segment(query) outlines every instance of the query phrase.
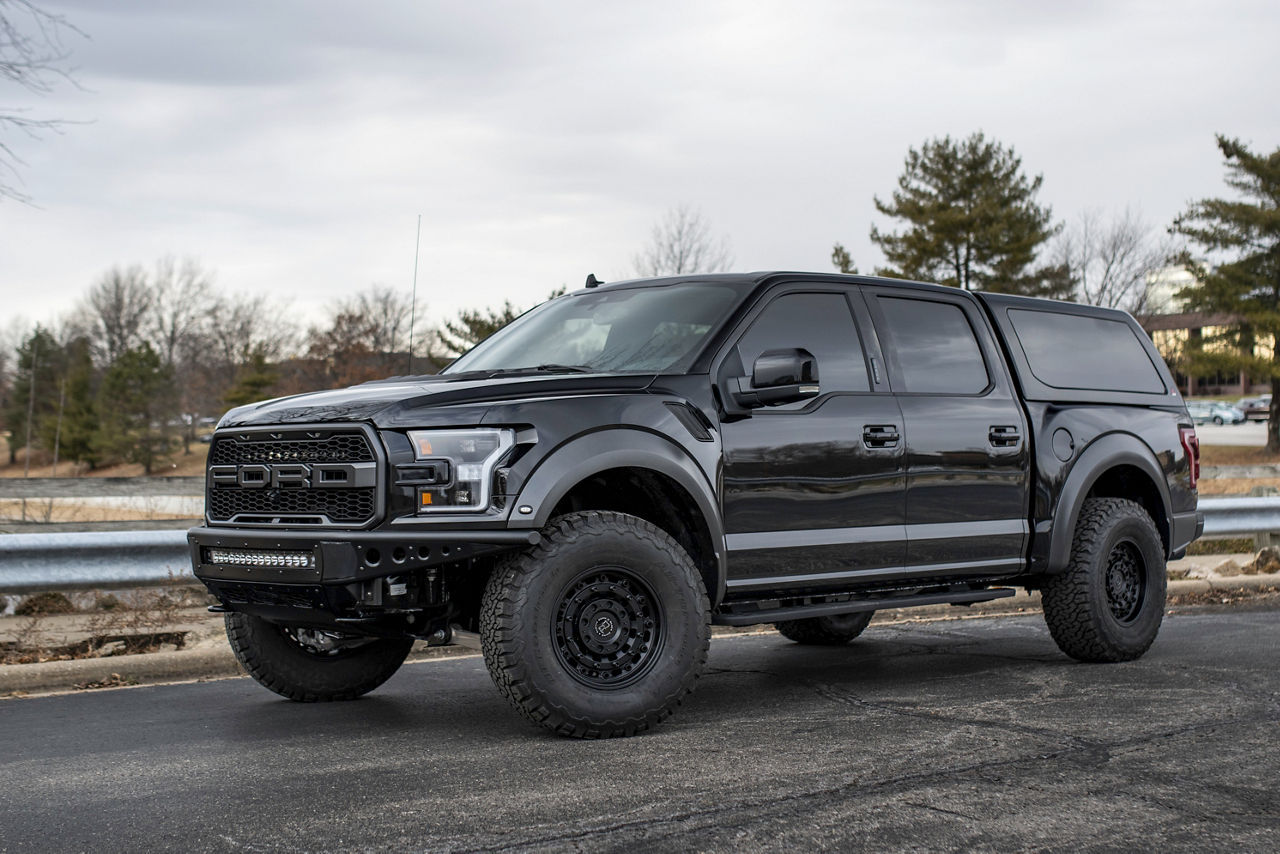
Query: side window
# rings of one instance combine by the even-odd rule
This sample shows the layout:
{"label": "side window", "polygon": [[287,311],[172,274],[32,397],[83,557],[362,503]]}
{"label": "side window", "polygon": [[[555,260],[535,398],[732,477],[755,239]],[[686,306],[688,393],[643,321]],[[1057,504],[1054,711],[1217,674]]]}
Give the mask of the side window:
{"label": "side window", "polygon": [[[823,394],[835,391],[869,391],[870,387],[861,344],[846,297],[835,293],[790,293],[774,298],[738,341],[738,352],[748,375],[757,357],[768,349],[803,348],[813,354],[817,361],[819,385]],[[802,401],[775,409],[801,409],[807,402]]]}
{"label": "side window", "polygon": [[902,372],[905,392],[926,393],[975,394],[987,387],[989,379],[984,359],[972,328],[961,307],[952,303],[917,299],[880,296],[878,300],[887,328],[888,345],[893,349]]}
{"label": "side window", "polygon": [[1010,309],[1008,316],[1034,376],[1045,384],[1056,388],[1138,392],[1164,394],[1166,385],[1130,324],[1120,320],[1040,311]]}

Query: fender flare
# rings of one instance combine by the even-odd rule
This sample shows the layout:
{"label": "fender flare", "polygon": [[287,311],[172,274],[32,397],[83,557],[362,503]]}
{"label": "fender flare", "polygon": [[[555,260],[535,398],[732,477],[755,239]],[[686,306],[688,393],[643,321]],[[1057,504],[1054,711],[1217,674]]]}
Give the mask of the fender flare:
{"label": "fender flare", "polygon": [[1070,560],[1070,552],[1076,526],[1083,503],[1089,491],[1104,472],[1117,466],[1126,465],[1134,466],[1146,474],[1156,487],[1164,517],[1165,530],[1171,530],[1172,520],[1170,516],[1171,501],[1166,476],[1149,447],[1132,434],[1112,433],[1100,437],[1089,445],[1073,465],[1060,493],[1054,514],[1047,569],[1051,575],[1065,570]]}
{"label": "fender flare", "polygon": [[726,553],[724,532],[718,509],[719,503],[711,486],[695,461],[682,449],[668,440],[646,431],[624,427],[602,429],[571,439],[553,450],[537,467],[525,482],[513,503],[513,507],[530,506],[534,511],[527,515],[511,515],[512,526],[543,528],[560,501],[573,487],[591,476],[610,469],[635,468],[652,470],[670,478],[688,493],[695,503],[708,529],[715,558],[716,576],[714,588],[707,591],[713,608],[723,599],[726,577]]}

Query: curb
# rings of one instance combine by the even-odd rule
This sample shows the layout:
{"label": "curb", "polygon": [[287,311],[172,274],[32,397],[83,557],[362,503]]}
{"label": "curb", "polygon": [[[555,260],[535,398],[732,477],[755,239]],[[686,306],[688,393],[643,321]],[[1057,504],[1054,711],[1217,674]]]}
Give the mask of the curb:
{"label": "curb", "polygon": [[[229,647],[216,641],[206,648],[98,658],[0,666],[0,696],[29,693],[50,693],[82,690],[76,686],[88,683],[107,683],[103,688],[245,676]],[[1039,592],[1033,592],[1030,596],[1001,599],[962,609],[947,604],[880,612],[889,622],[904,618],[916,620],[954,619],[960,616],[1020,616],[1040,606]],[[1179,579],[1168,582],[1168,596],[1173,596],[1241,590],[1259,590],[1280,586],[1280,573],[1205,579]],[[414,649],[407,662],[476,654],[474,650],[459,646]],[[760,625],[717,634],[712,637],[727,637],[760,631]]]}

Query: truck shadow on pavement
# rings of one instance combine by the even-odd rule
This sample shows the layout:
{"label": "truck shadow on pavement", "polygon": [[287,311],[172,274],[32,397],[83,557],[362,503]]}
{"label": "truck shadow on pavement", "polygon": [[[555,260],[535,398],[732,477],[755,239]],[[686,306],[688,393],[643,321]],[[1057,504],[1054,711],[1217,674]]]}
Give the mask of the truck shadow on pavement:
{"label": "truck shadow on pavement", "polygon": [[[1024,697],[1061,671],[1081,667],[1057,651],[1038,619],[1019,618],[996,621],[997,630],[966,622],[874,626],[861,638],[840,647],[802,646],[778,636],[745,635],[716,638],[697,690],[656,733],[687,724],[747,726],[758,711],[835,703],[847,708],[907,702],[934,715],[958,702],[982,703],[994,697]],[[409,664],[378,691],[352,702],[305,704],[275,698],[247,680],[237,680],[236,696],[219,707],[228,725],[222,736],[238,742],[271,742],[303,733],[319,739],[402,736],[481,742],[542,735],[556,742],[567,743],[524,722],[496,691],[478,655]],[[929,711],[931,696],[938,706]]]}

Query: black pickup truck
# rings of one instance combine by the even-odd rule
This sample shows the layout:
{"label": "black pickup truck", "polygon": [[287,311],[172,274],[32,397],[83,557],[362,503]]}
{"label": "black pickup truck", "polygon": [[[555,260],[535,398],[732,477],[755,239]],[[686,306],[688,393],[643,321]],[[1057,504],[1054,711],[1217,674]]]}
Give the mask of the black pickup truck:
{"label": "black pickup truck", "polygon": [[404,377],[240,407],[222,418],[209,449],[206,524],[188,532],[194,571],[221,603],[231,644],[243,667],[266,688],[298,701],[350,699],[376,688],[397,670],[415,641],[477,643],[500,691],[527,719],[572,737],[625,736],[657,725],[687,697],[706,660],[711,625],[771,624],[797,644],[844,644],[862,632],[877,609],[941,603],[967,604],[1039,589],[1049,630],[1063,652],[1081,661],[1124,661],[1142,656],[1158,633],[1166,590],[1165,559],[1181,556],[1204,524],[1196,509],[1199,451],[1193,424],[1162,360],[1133,318],[1120,311],[876,278],[800,273],[692,276],[596,284],[550,301],[527,313],[434,376]]}

